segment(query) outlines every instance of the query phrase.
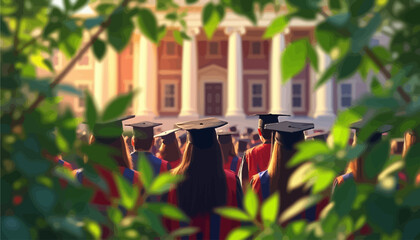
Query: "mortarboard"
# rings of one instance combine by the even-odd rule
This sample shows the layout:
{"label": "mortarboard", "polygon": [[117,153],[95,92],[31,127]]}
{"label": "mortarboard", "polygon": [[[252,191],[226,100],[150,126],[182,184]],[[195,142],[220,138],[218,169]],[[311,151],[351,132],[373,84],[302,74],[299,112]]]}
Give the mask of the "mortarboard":
{"label": "mortarboard", "polygon": [[239,139],[238,140],[238,152],[245,152],[247,150],[247,146],[250,141],[249,139],[245,138],[241,138]]}
{"label": "mortarboard", "polygon": [[235,132],[219,131],[217,133],[219,142],[222,144],[226,144],[230,142],[231,144],[232,140],[232,135],[236,134]]}
{"label": "mortarboard", "polygon": [[130,115],[115,120],[102,123],[96,123],[94,126],[93,130],[93,134],[96,140],[96,141],[100,141],[100,139],[105,138],[111,138],[120,137],[123,133],[123,121],[130,119],[135,117],[135,115]]}
{"label": "mortarboard", "polygon": [[175,132],[181,129],[177,128],[176,128],[174,129],[168,130],[160,133],[154,136],[155,137],[161,137],[163,141],[163,144],[167,145],[171,143],[176,140],[176,137]]}
{"label": "mortarboard", "polygon": [[289,116],[291,115],[283,114],[273,114],[269,113],[271,114],[256,114],[252,116],[258,116],[259,118],[258,127],[264,129],[265,124],[276,123],[278,122],[278,117],[281,116]]}
{"label": "mortarboard", "polygon": [[[391,130],[393,126],[389,125],[383,125],[375,129],[375,130],[369,137],[367,140],[367,142],[372,143],[374,143],[380,140],[382,136],[382,134],[387,132]],[[351,124],[350,128],[356,130],[356,136],[358,136],[359,131],[366,125],[366,121],[362,120]]]}
{"label": "mortarboard", "polygon": [[304,140],[304,137],[303,132],[307,130],[315,128],[313,123],[304,123],[287,121],[283,121],[283,122],[267,124],[265,125],[265,129],[269,130],[276,131],[275,138],[276,142],[280,142],[287,148],[292,149],[295,144],[300,141]]}
{"label": "mortarboard", "polygon": [[247,126],[246,131],[248,135],[253,134],[251,133],[255,130],[252,128],[248,127]]}
{"label": "mortarboard", "polygon": [[329,133],[330,132],[318,132],[314,133],[307,135],[306,136],[307,139],[313,139],[325,141],[327,140]]}
{"label": "mortarboard", "polygon": [[133,131],[135,138],[142,139],[154,138],[153,137],[154,133],[153,128],[154,130],[154,127],[162,125],[161,123],[156,123],[147,121],[143,121],[143,122],[134,123],[126,124],[126,126],[130,126],[133,127]]}
{"label": "mortarboard", "polygon": [[229,131],[233,132],[237,132],[237,127],[238,126],[234,125],[230,127],[229,126]]}
{"label": "mortarboard", "polygon": [[187,140],[187,133],[183,133],[183,134],[179,136],[180,141],[181,145],[185,144]]}
{"label": "mortarboard", "polygon": [[228,123],[215,118],[208,118],[206,119],[202,119],[193,121],[189,121],[175,124],[177,127],[188,131],[189,135],[190,142],[196,147],[201,148],[208,148],[212,146],[217,140],[215,129],[216,128],[226,125]]}

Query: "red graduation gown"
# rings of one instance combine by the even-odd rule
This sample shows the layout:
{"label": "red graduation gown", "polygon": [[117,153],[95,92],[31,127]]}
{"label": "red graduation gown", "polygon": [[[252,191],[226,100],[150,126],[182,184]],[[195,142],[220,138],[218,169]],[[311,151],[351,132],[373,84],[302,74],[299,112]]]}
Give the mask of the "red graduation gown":
{"label": "red graduation gown", "polygon": [[156,176],[163,172],[169,171],[171,168],[170,164],[166,161],[158,158],[151,153],[149,152],[136,152],[138,151],[131,153],[132,161],[134,170],[141,172],[141,169],[137,169],[138,163],[138,158],[139,154],[145,154],[146,159],[148,160],[150,164],[153,169],[155,176]]}
{"label": "red graduation gown", "polygon": [[[166,219],[164,221],[165,225],[170,232],[182,227],[192,226],[201,229],[198,233],[182,239],[225,239],[230,231],[235,228],[240,226],[240,222],[224,218],[214,213],[210,213],[208,214],[201,215],[194,217],[192,217],[189,225],[185,223],[177,221]],[[242,190],[239,181],[234,173],[228,170],[225,170],[226,179],[227,187],[227,202],[226,206],[233,207],[237,207],[241,206],[242,200]],[[177,192],[175,188],[169,192],[168,197],[168,203],[175,205],[177,205]]]}
{"label": "red graduation gown", "polygon": [[72,171],[73,171],[73,168],[71,164],[63,160],[57,156],[55,158],[54,156],[54,161],[58,164]]}
{"label": "red graduation gown", "polygon": [[233,171],[237,176],[242,160],[242,159],[236,156],[229,156],[228,159],[228,163],[227,161],[224,165],[224,169],[227,169]]}
{"label": "red graduation gown", "polygon": [[246,151],[244,155],[244,158],[248,165],[248,179],[252,179],[252,176],[267,169],[270,158],[271,144],[269,143],[264,143],[257,145],[257,146]]}

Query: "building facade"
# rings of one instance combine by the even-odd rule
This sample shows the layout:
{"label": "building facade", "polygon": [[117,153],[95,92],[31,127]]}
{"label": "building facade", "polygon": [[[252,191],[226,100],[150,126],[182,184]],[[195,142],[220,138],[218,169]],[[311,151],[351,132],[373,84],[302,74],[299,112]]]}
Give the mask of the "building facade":
{"label": "building facade", "polygon": [[[176,43],[171,33],[176,27],[168,28],[167,34],[158,45],[152,44],[147,38],[136,31],[125,49],[119,53],[108,47],[105,57],[100,61],[96,60],[91,51],[84,55],[64,81],[80,89],[88,89],[92,94],[99,108],[103,109],[106,103],[116,96],[134,89],[139,90],[128,113],[135,114],[138,118],[163,122],[170,128],[175,122],[200,117],[214,116],[228,120],[230,123],[241,126],[256,126],[256,118],[249,115],[268,112],[289,114],[299,121],[313,121],[318,129],[328,129],[333,122],[338,111],[349,107],[352,103],[369,90],[368,85],[357,76],[337,84],[331,80],[314,92],[316,80],[328,66],[330,59],[325,53],[317,48],[320,73],[316,73],[308,63],[303,70],[289,82],[282,84],[281,71],[281,53],[289,43],[305,37],[315,44],[314,29],[316,22],[292,21],[284,32],[269,39],[262,38],[266,28],[278,14],[268,8],[259,19],[258,27],[254,26],[247,20],[232,13],[228,12],[211,40],[207,39],[201,27],[201,11],[206,1],[199,1],[198,4],[188,7],[187,23],[190,40],[184,40],[182,46]],[[69,106],[80,116],[84,110],[84,98],[63,94],[62,106]],[[69,60],[59,52],[55,52],[52,61],[58,73]],[[373,44],[385,44],[386,39],[378,37]],[[159,23],[164,22],[164,14],[157,13]],[[40,70],[39,75],[47,74]]]}

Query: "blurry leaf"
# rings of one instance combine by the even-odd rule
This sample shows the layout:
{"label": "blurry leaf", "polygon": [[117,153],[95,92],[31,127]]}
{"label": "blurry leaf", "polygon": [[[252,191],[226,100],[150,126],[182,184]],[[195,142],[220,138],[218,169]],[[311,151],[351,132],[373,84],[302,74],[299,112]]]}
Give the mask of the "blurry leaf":
{"label": "blurry leaf", "polygon": [[227,240],[247,239],[249,238],[255,233],[259,230],[258,227],[254,226],[242,226],[244,227],[240,227],[236,228],[229,232],[229,235],[227,236]]}
{"label": "blurry leaf", "polygon": [[254,12],[254,0],[230,0],[230,6],[234,12],[238,14],[246,17],[255,25],[257,20]]}
{"label": "blurry leaf", "polygon": [[18,217],[14,216],[4,216],[4,214],[1,218],[1,234],[2,238],[9,239],[31,239],[31,235],[29,230],[25,223],[21,221]]}
{"label": "blurry leaf", "polygon": [[312,195],[298,199],[289,207],[282,213],[279,219],[282,224],[286,221],[288,221],[293,218],[297,216],[303,211],[304,211],[308,208],[311,207],[317,203],[320,199],[321,198],[317,195]]}
{"label": "blurry leaf", "polygon": [[[39,175],[47,171],[50,167],[51,163],[46,160],[41,158],[38,153],[32,150],[25,147],[25,145],[30,144],[32,141],[30,137],[23,142],[21,141],[16,141],[14,145],[14,150],[11,157],[15,164],[17,168],[22,173],[28,176],[34,176]],[[34,147],[37,148],[37,146]]]}
{"label": "blurry leaf", "polygon": [[154,212],[170,219],[182,221],[189,221],[189,218],[179,209],[175,206],[170,204],[162,203],[149,203],[148,202],[147,207]]}
{"label": "blurry leaf", "polygon": [[275,35],[283,32],[284,28],[285,29],[289,22],[289,17],[286,15],[282,15],[284,16],[280,16],[274,19],[266,29],[266,30],[263,36],[264,39],[272,38]]}
{"label": "blurry leaf", "polygon": [[417,174],[419,173],[420,167],[420,143],[415,143],[414,145],[410,147],[405,157],[405,170],[408,176],[409,180],[413,183],[415,183],[415,179]]}
{"label": "blurry leaf", "polygon": [[294,166],[318,155],[325,154],[329,153],[330,151],[328,147],[325,142],[319,140],[315,140],[313,141],[304,141],[298,144],[297,147],[298,151],[287,164],[289,166]]}
{"label": "blurry leaf", "polygon": [[307,54],[310,61],[310,63],[313,68],[317,73],[318,71],[318,57],[317,53],[314,49],[312,45],[308,40],[307,42]]}
{"label": "blurry leaf", "polygon": [[307,48],[306,43],[307,45],[307,39],[300,39],[289,44],[285,50],[282,55],[281,65],[282,73],[282,79],[283,83],[287,82],[291,78],[301,72],[305,65],[306,61]]}
{"label": "blurry leaf", "polygon": [[107,106],[102,116],[102,121],[105,122],[115,119],[121,116],[126,112],[126,110],[130,105],[132,101],[133,97],[133,93],[127,93],[129,94],[120,95],[111,101]]}
{"label": "blurry leaf", "polygon": [[176,12],[172,12],[168,13],[165,17],[167,19],[172,21],[176,21],[178,17]]}
{"label": "blurry leaf", "polygon": [[416,208],[419,207],[420,207],[420,200],[419,202],[420,196],[420,188],[416,188],[412,190],[404,197],[404,200],[402,204],[402,205]]}
{"label": "blurry leaf", "polygon": [[340,10],[341,8],[341,4],[340,0],[329,0],[329,8],[332,10]]}
{"label": "blurry leaf", "polygon": [[95,239],[101,239],[101,228],[99,224],[93,221],[85,220],[85,229],[90,233],[94,240]]}
{"label": "blurry leaf", "polygon": [[317,42],[322,48],[325,52],[330,53],[333,48],[337,45],[339,37],[336,29],[332,27],[330,23],[324,22],[319,24],[318,24],[315,30],[315,37],[316,35]]}
{"label": "blurry leaf", "polygon": [[107,213],[108,213],[108,217],[112,220],[113,223],[117,225],[118,224],[120,223],[123,217],[120,209],[114,208],[108,208]]}
{"label": "blurry leaf", "polygon": [[154,177],[153,169],[152,168],[147,158],[143,152],[138,152],[138,164],[137,168],[141,173],[140,175],[141,181],[147,191],[149,188],[153,181]]}
{"label": "blurry leaf", "polygon": [[30,62],[36,66],[43,69],[48,70],[50,70],[49,66],[45,64],[44,57],[40,54],[42,53],[38,52],[30,55]]}
{"label": "blurry leaf", "polygon": [[380,25],[382,21],[380,13],[376,13],[369,22],[366,27],[356,29],[352,35],[352,44],[351,49],[353,53],[358,53],[363,47],[367,45],[375,32]]}
{"label": "blurry leaf", "polygon": [[377,228],[382,232],[389,234],[393,233],[397,223],[398,215],[398,208],[394,201],[394,199],[377,193],[369,194],[366,204],[366,212],[369,225],[373,227],[374,229]]}
{"label": "blurry leaf", "polygon": [[336,122],[332,128],[332,132],[334,141],[334,145],[339,147],[342,148],[349,144],[348,143],[348,142],[350,134],[349,125],[361,119],[364,113],[364,108],[359,107],[357,108],[349,108],[344,111],[340,112],[336,119]]}
{"label": "blurry leaf", "polygon": [[101,4],[97,7],[96,8],[96,12],[97,12],[101,15],[110,15],[114,10],[116,6],[114,5],[116,4],[104,3],[102,4]]}
{"label": "blurry leaf", "polygon": [[418,239],[420,235],[420,228],[417,226],[420,226],[420,218],[416,218],[418,219],[412,219],[406,223],[404,224],[402,234],[401,239]]}
{"label": "blurry leaf", "polygon": [[118,152],[114,149],[102,144],[96,143],[95,144],[87,145],[83,145],[81,148],[82,152],[87,155],[88,158],[90,162],[93,162],[101,164],[100,165],[105,167],[109,169],[114,169],[116,168],[116,164],[114,160],[113,161],[113,156],[118,154]]}
{"label": "blurry leaf", "polygon": [[143,34],[153,42],[156,43],[158,42],[158,27],[157,22],[154,15],[150,10],[145,8],[141,8],[138,13],[138,24],[140,29]]}
{"label": "blurry leaf", "polygon": [[417,4],[412,7],[406,7],[404,11],[400,13],[401,20],[402,20],[406,23],[413,25],[413,26],[416,25],[420,24],[419,16],[418,14],[420,10],[420,6]]}
{"label": "blurry leaf", "polygon": [[170,233],[170,236],[175,237],[186,236],[190,236],[194,234],[199,231],[199,228],[193,227],[185,227],[183,228],[179,228]]}
{"label": "blurry leaf", "polygon": [[348,150],[346,155],[346,159],[351,160],[352,160],[359,157],[366,149],[366,145],[364,144],[357,144],[357,145],[352,147]]}
{"label": "blurry leaf", "polygon": [[186,0],[186,3],[189,4],[193,4],[197,2],[199,0]]}
{"label": "blurry leaf", "polygon": [[344,58],[338,66],[338,70],[337,79],[344,79],[349,77],[353,75],[353,73],[355,73],[361,62],[362,58],[363,57],[359,54],[348,54],[348,55],[344,57]]}
{"label": "blurry leaf", "polygon": [[334,201],[334,208],[336,213],[341,217],[346,215],[351,209],[353,205],[353,203],[356,197],[356,187],[355,183],[353,179],[348,179],[350,180],[345,181],[336,187],[332,196],[332,200]]}
{"label": "blurry leaf", "polygon": [[104,17],[102,16],[97,16],[99,17],[89,18],[84,21],[84,25],[86,29],[91,29],[96,26],[98,26],[103,23],[104,19]]}
{"label": "blurry leaf", "polygon": [[387,107],[392,109],[393,107],[394,109],[400,106],[397,100],[393,97],[379,97],[369,96],[364,98],[363,98],[361,102],[365,106],[369,108],[379,108]]}
{"label": "blurry leaf", "polygon": [[337,28],[338,29],[345,28],[348,23],[350,19],[350,17],[349,13],[342,13],[327,17],[329,18],[325,21],[328,23],[332,26]]}
{"label": "blurry leaf", "polygon": [[276,219],[279,211],[280,205],[280,200],[279,195],[277,192],[272,194],[263,202],[261,209],[261,218],[264,224],[264,226],[267,226],[272,224],[276,222]]}
{"label": "blurry leaf", "polygon": [[86,103],[85,110],[85,116],[86,122],[90,130],[93,131],[94,127],[96,123],[97,117],[97,112],[95,104],[93,99],[88,91],[86,91],[85,94],[85,105]]}
{"label": "blurry leaf", "polygon": [[381,84],[376,77],[377,76],[373,76],[371,81],[370,88],[372,93],[376,96],[380,96],[383,92],[384,91]]}
{"label": "blurry leaf", "polygon": [[382,170],[385,164],[388,159],[390,150],[390,145],[389,141],[381,141],[381,142],[377,144],[370,150],[368,154],[364,160],[364,167],[363,165],[364,172],[368,178],[372,179],[373,178]]}
{"label": "blurry leaf", "polygon": [[146,224],[156,232],[160,236],[162,236],[166,234],[166,231],[162,224],[162,222],[160,218],[155,214],[151,211],[145,208],[139,208],[137,217],[138,216],[140,216],[140,218],[144,219],[143,222],[144,223]]}
{"label": "blurry leaf", "polygon": [[184,40],[191,40],[191,38],[183,31],[182,32],[181,30],[180,35]]}
{"label": "blurry leaf", "polygon": [[11,36],[11,33],[9,28],[5,21],[4,22],[3,16],[0,16],[0,30],[2,35],[6,37]]}
{"label": "blurry leaf", "polygon": [[374,5],[375,1],[373,0],[356,0],[354,1],[353,1],[350,7],[350,10],[353,17],[359,17],[364,15],[370,11]]}
{"label": "blurry leaf", "polygon": [[106,50],[106,46],[105,42],[101,40],[99,38],[95,40],[93,44],[93,52],[97,60],[101,60],[105,54]]}
{"label": "blurry leaf", "polygon": [[71,5],[70,0],[63,0],[65,8],[66,11],[71,9]]}
{"label": "blurry leaf", "polygon": [[257,196],[254,191],[253,192],[251,188],[248,188],[244,197],[244,208],[249,215],[251,216],[251,218],[255,219],[255,217],[256,217],[259,205],[259,201]]}
{"label": "blurry leaf", "polygon": [[42,185],[40,185],[36,184],[31,187],[29,191],[29,194],[35,207],[42,213],[45,214],[49,214],[54,208],[55,207],[57,198],[54,192],[49,188]]}
{"label": "blurry leaf", "polygon": [[164,25],[162,26],[160,26],[158,30],[158,42],[159,42],[166,36],[167,30],[166,26]]}
{"label": "blurry leaf", "polygon": [[75,4],[73,6],[73,11],[76,11],[85,6],[87,5],[85,4],[87,4],[89,0],[77,0]]}
{"label": "blurry leaf", "polygon": [[108,41],[112,47],[119,52],[123,50],[131,39],[131,36],[134,29],[134,25],[128,13],[124,8],[120,7],[111,14],[110,19],[110,23],[107,30]]}
{"label": "blurry leaf", "polygon": [[176,30],[173,30],[173,36],[175,40],[178,44],[182,46],[183,42],[183,37],[182,39],[180,31]]}
{"label": "blurry leaf", "polygon": [[211,39],[219,24],[223,18],[224,14],[224,10],[225,9],[221,8],[222,13],[218,10],[217,6],[210,2],[203,8],[202,19],[203,27],[207,37],[207,39]]}
{"label": "blurry leaf", "polygon": [[119,190],[120,199],[119,199],[122,206],[129,210],[134,208],[135,204],[136,204],[139,193],[138,188],[133,187],[128,181],[119,174],[114,173],[114,179],[116,179],[117,186],[118,192]]}
{"label": "blurry leaf", "polygon": [[314,164],[311,162],[306,162],[297,167],[297,169],[293,171],[289,178],[287,187],[288,191],[291,191],[299,187],[300,187],[308,181],[308,179],[312,178],[314,174],[314,170],[316,173],[316,169],[314,168]]}
{"label": "blurry leaf", "polygon": [[56,136],[56,141],[58,148],[62,153],[66,153],[69,152],[70,148],[70,146],[69,144],[64,137],[59,131],[57,131]]}
{"label": "blurry leaf", "polygon": [[324,71],[324,72],[318,81],[316,82],[315,89],[317,89],[321,86],[326,82],[331,79],[334,74],[336,74],[338,64],[336,63],[334,63],[329,66],[328,65],[328,69]]}
{"label": "blurry leaf", "polygon": [[47,67],[49,71],[54,73],[55,71],[55,70],[52,63],[49,59],[44,59],[43,61],[46,67]]}
{"label": "blurry leaf", "polygon": [[330,169],[326,168],[317,167],[315,171],[316,171],[316,180],[313,186],[312,187],[312,193],[314,194],[319,193],[323,191],[327,188],[332,185],[334,178],[335,180],[336,175],[335,171]]}
{"label": "blurry leaf", "polygon": [[234,220],[242,221],[247,222],[254,220],[244,212],[239,209],[231,207],[221,207],[215,209],[214,212],[222,216],[223,217]]}
{"label": "blurry leaf", "polygon": [[66,20],[63,25],[64,26],[60,29],[59,36],[59,49],[69,58],[73,56],[79,48],[81,43],[82,43],[82,28],[78,27],[74,20]]}
{"label": "blurry leaf", "polygon": [[83,229],[80,225],[81,221],[78,220],[73,217],[67,216],[66,217],[60,216],[52,216],[47,218],[47,221],[52,228],[56,231],[59,231],[64,232],[73,236],[77,238],[85,238],[84,234]]}
{"label": "blurry leaf", "polygon": [[158,175],[151,184],[149,189],[147,189],[147,193],[153,195],[159,195],[168,192],[172,187],[183,179],[182,176],[178,175],[173,175],[169,172],[165,172]]}

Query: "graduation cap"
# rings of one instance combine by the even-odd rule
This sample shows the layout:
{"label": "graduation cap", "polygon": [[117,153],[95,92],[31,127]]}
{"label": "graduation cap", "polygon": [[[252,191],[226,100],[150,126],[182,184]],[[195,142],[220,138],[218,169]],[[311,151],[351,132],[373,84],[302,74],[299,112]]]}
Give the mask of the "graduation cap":
{"label": "graduation cap", "polygon": [[101,139],[111,138],[120,137],[123,133],[123,121],[130,119],[135,117],[135,115],[130,115],[115,120],[102,123],[96,123],[94,126],[93,130],[93,134],[96,140],[97,141],[101,141]]}
{"label": "graduation cap", "polygon": [[283,121],[283,122],[267,124],[265,125],[265,129],[269,130],[276,131],[275,138],[275,140],[283,144],[286,148],[291,149],[292,149],[295,144],[300,141],[304,140],[303,130],[304,131],[315,128],[313,123],[304,123],[287,121]]}
{"label": "graduation cap", "polygon": [[187,133],[183,133],[183,134],[179,136],[180,141],[181,145],[184,145],[186,143],[187,139]]}
{"label": "graduation cap", "polygon": [[[380,140],[382,136],[382,134],[387,132],[391,130],[393,126],[389,125],[383,125],[379,127],[369,136],[369,137],[367,140],[368,143],[374,143]],[[361,129],[366,125],[366,122],[362,120],[351,124],[350,128],[356,130],[356,137],[357,137],[360,130]]]}
{"label": "graduation cap", "polygon": [[134,137],[140,139],[144,139],[153,138],[154,133],[153,128],[154,130],[154,127],[162,125],[161,123],[156,123],[147,121],[143,121],[143,122],[134,123],[126,124],[126,126],[130,126],[134,128],[133,129]]}
{"label": "graduation cap", "polygon": [[163,142],[163,144],[167,145],[175,141],[176,139],[176,137],[175,132],[179,130],[180,130],[180,128],[176,128],[174,129],[168,130],[160,133],[154,136],[155,137],[161,137]]}
{"label": "graduation cap", "polygon": [[236,134],[235,132],[219,131],[217,133],[219,142],[222,144],[224,144],[231,143],[232,141],[232,135]]}
{"label": "graduation cap", "polygon": [[233,132],[237,132],[237,126],[235,125],[230,127],[229,126],[229,131]]}
{"label": "graduation cap", "polygon": [[307,135],[306,136],[307,139],[313,139],[325,141],[327,140],[329,133],[330,132],[317,132]]}
{"label": "graduation cap", "polygon": [[291,115],[283,114],[273,114],[269,113],[271,114],[256,114],[252,116],[258,116],[259,118],[258,127],[262,129],[264,129],[265,124],[276,123],[278,122],[278,117],[281,116],[289,116]]}
{"label": "graduation cap", "polygon": [[204,149],[212,146],[217,140],[215,128],[217,128],[225,125],[228,123],[215,118],[209,118],[203,119],[193,121],[189,121],[175,124],[177,127],[188,131],[190,138],[190,142],[196,147]]}
{"label": "graduation cap", "polygon": [[246,131],[248,135],[253,134],[251,133],[255,130],[252,128],[248,127],[247,126]]}
{"label": "graduation cap", "polygon": [[245,138],[241,138],[239,139],[238,140],[238,152],[245,152],[247,150],[247,146],[250,141],[249,139]]}

